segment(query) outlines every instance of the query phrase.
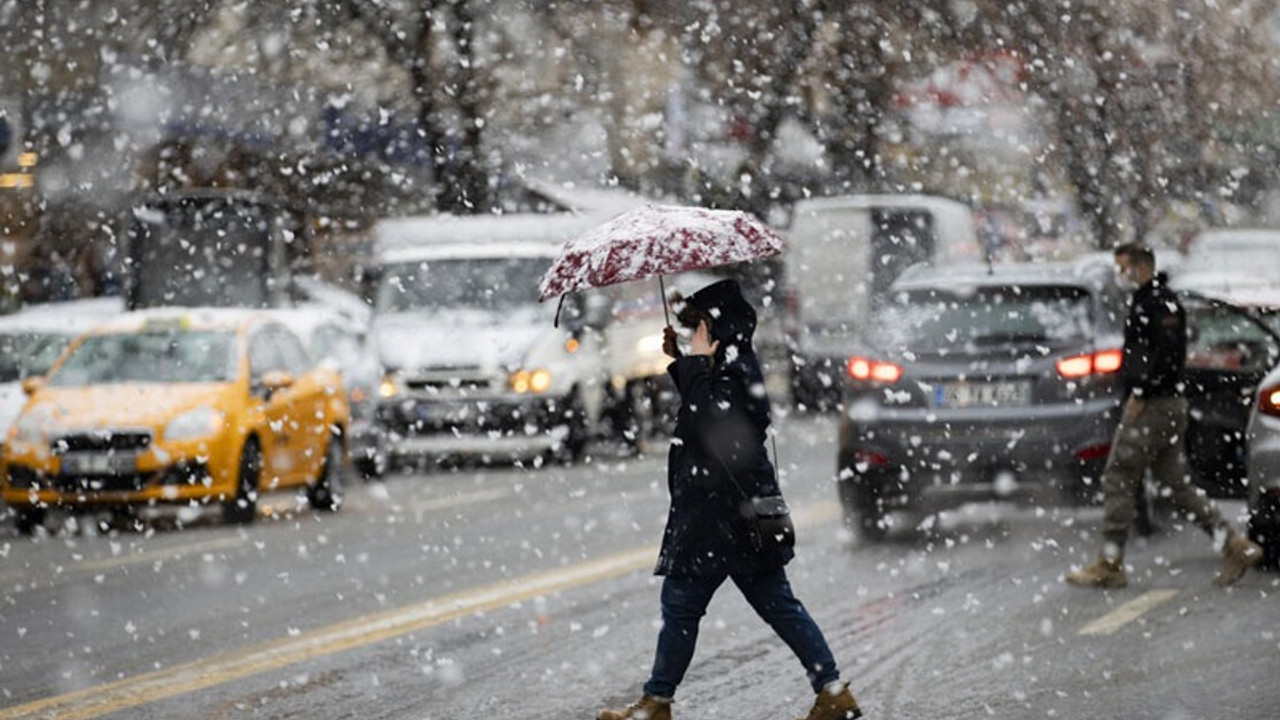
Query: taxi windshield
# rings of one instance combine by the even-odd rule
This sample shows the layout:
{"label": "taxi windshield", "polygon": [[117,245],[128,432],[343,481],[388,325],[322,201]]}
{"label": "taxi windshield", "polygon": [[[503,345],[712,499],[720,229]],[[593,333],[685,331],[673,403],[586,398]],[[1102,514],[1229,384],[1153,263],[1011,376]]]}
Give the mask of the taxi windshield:
{"label": "taxi windshield", "polygon": [[0,334],[0,382],[12,382],[34,375],[43,375],[71,342],[74,336],[66,334],[39,332],[9,332]]}
{"label": "taxi windshield", "polygon": [[235,334],[229,331],[145,330],[137,333],[115,333],[90,336],[75,348],[49,380],[50,385],[63,387],[120,383],[214,383],[231,381],[236,375]]}

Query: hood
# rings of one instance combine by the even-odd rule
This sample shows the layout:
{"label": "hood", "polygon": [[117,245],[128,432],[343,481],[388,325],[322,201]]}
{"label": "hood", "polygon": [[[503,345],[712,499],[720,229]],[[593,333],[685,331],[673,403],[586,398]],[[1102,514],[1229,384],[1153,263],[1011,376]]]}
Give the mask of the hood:
{"label": "hood", "polygon": [[177,415],[201,405],[220,406],[219,397],[228,386],[224,384],[153,384],[130,383],[80,387],[45,387],[38,392],[31,408],[43,407],[52,413],[52,430],[57,431],[72,429],[141,427],[160,428]]}
{"label": "hood", "polygon": [[378,351],[385,367],[396,370],[415,370],[435,368],[477,367],[491,369],[518,366],[549,330],[546,324],[534,321],[522,314],[500,318],[485,313],[478,317],[415,313],[382,315],[375,323]]}
{"label": "hood", "polygon": [[746,300],[737,281],[733,280],[724,280],[705,287],[687,298],[685,302],[713,318],[710,333],[712,340],[720,342],[722,348],[729,345],[737,345],[750,350],[757,323],[757,315],[754,309]]}

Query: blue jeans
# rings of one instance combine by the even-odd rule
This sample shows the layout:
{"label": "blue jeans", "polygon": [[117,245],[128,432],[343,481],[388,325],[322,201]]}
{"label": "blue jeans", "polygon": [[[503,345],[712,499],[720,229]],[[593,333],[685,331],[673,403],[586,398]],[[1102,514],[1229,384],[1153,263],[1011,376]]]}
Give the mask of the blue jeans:
{"label": "blue jeans", "polygon": [[[801,602],[795,598],[783,568],[757,575],[732,575],[732,580],[755,611],[784,641],[800,660],[816,694],[826,685],[839,679],[839,672],[824,636]],[[665,577],[661,593],[662,627],[659,634],[655,659],[651,676],[643,691],[652,696],[672,698],[689,665],[695,649],[700,621],[711,599],[727,576],[722,574],[709,576]]]}

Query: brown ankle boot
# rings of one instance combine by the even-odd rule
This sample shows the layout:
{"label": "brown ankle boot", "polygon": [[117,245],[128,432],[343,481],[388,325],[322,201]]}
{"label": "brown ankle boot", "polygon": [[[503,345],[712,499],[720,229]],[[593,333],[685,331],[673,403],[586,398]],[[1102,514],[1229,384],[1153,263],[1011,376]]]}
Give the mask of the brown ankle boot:
{"label": "brown ankle boot", "polygon": [[800,720],[851,720],[862,717],[862,713],[847,683],[838,683],[833,686],[818,693],[813,706],[806,717]]}
{"label": "brown ankle boot", "polygon": [[1071,572],[1066,575],[1066,581],[1070,584],[1080,587],[1099,588],[1122,588],[1127,587],[1127,578],[1121,560],[1111,560],[1100,556],[1094,562],[1080,570]]}
{"label": "brown ankle boot", "polygon": [[671,709],[672,701],[668,699],[660,699],[645,693],[640,700],[623,709],[602,709],[597,716],[598,720],[671,720],[672,716]]}
{"label": "brown ankle boot", "polygon": [[1221,567],[1215,577],[1215,584],[1225,587],[1232,584],[1239,580],[1248,570],[1262,559],[1262,548],[1238,532],[1233,532],[1225,543],[1223,550],[1224,559]]}

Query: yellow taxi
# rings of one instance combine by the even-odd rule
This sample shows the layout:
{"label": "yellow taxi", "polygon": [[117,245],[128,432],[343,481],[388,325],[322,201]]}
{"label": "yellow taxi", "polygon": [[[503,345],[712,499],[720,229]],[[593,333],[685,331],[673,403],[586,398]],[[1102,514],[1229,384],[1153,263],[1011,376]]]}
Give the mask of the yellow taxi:
{"label": "yellow taxi", "polygon": [[129,313],[76,339],[46,376],[23,382],[29,400],[9,430],[0,461],[3,500],[15,511],[18,530],[27,534],[43,522],[47,508],[88,509],[127,505],[170,503],[188,504],[219,503],[228,523],[252,522],[259,492],[304,486],[314,508],[334,511],[341,504],[349,410],[341,378],[334,370],[313,363],[297,336],[267,314],[244,310],[162,310]]}

